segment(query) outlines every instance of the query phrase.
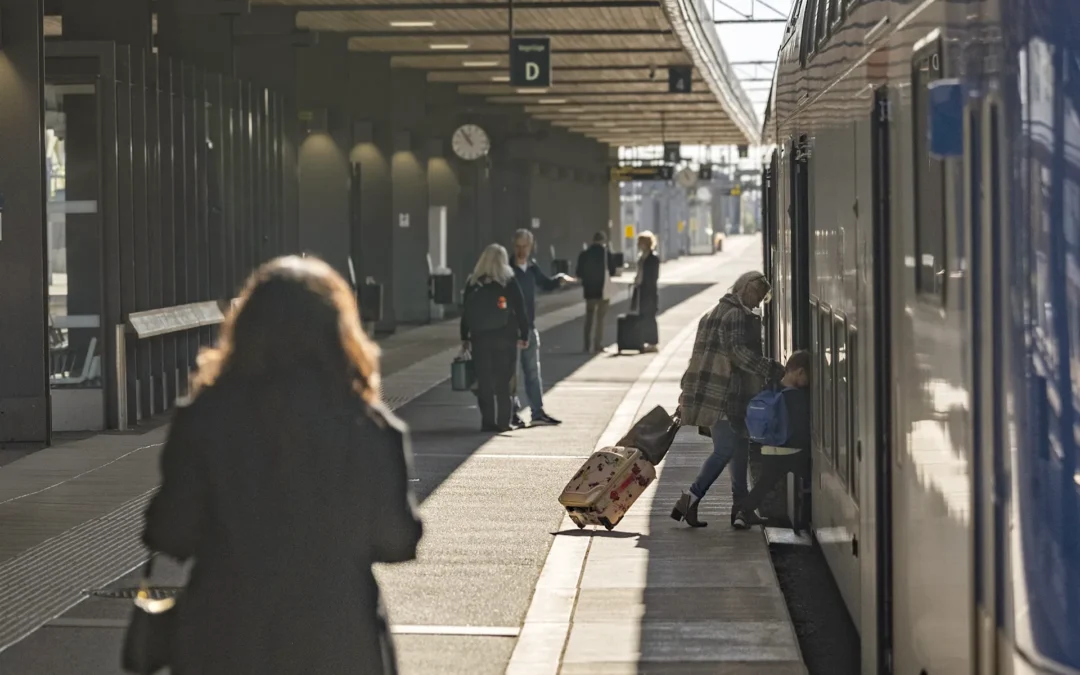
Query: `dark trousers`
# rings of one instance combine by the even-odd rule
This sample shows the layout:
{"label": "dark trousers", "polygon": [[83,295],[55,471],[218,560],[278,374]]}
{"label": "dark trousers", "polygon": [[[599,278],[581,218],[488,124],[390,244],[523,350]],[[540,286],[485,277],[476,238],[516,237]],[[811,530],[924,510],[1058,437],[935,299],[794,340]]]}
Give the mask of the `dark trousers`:
{"label": "dark trousers", "polygon": [[474,361],[477,380],[477,395],[483,426],[509,427],[512,413],[512,401],[511,380],[515,373],[517,354],[517,338],[514,333],[504,330],[475,334],[472,343],[472,356]]}
{"label": "dark trousers", "polygon": [[757,509],[767,494],[790,473],[794,473],[797,478],[803,478],[809,474],[809,454],[805,449],[793,455],[762,455],[762,472],[745,499],[741,499],[737,509],[747,512]]}
{"label": "dark trousers", "polygon": [[657,346],[659,342],[658,329],[657,314],[655,310],[650,311],[642,310],[640,314],[642,325],[642,337],[645,344],[651,346]]}

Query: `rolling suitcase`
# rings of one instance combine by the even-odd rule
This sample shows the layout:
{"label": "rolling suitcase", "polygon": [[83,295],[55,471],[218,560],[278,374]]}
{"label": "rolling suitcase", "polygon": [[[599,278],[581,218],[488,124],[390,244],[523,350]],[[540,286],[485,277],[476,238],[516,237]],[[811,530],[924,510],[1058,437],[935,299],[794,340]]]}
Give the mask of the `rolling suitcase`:
{"label": "rolling suitcase", "polygon": [[629,351],[643,351],[645,346],[644,343],[643,324],[642,317],[637,314],[625,314],[619,316],[617,320],[617,344],[618,352]]}
{"label": "rolling suitcase", "polygon": [[609,447],[595,452],[584,464],[569,482],[560,496],[559,501],[566,509],[572,521],[581,529],[589,524],[600,525],[611,531],[637,499],[653,481],[656,476],[654,467],[639,450],[633,448]]}

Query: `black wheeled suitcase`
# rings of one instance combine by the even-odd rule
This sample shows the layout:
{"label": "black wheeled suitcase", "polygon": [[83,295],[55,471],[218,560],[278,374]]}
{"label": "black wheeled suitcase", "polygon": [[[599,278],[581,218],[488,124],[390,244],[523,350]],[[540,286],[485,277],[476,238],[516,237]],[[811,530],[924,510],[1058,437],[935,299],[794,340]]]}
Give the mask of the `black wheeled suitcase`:
{"label": "black wheeled suitcase", "polygon": [[644,341],[644,325],[642,318],[639,314],[625,314],[619,316],[617,320],[617,342],[618,352],[629,351],[643,351],[645,346]]}

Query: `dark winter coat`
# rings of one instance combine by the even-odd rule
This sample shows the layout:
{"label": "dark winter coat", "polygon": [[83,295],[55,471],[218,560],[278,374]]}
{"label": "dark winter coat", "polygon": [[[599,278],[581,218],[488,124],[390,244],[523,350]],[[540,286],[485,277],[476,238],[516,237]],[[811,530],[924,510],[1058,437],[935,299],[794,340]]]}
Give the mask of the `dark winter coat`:
{"label": "dark winter coat", "polygon": [[588,300],[598,300],[603,298],[606,276],[614,276],[617,270],[615,258],[604,244],[593,244],[581,252],[578,259],[575,274],[582,286],[584,298]]}
{"label": "dark winter coat", "polygon": [[638,263],[641,267],[641,282],[634,290],[634,302],[636,311],[643,315],[654,316],[659,312],[659,298],[658,283],[660,268],[660,260],[654,251],[645,256]]}
{"label": "dark winter coat", "polygon": [[223,377],[176,413],[162,457],[162,486],[148,508],[144,541],[150,549],[182,560],[195,559],[189,583],[178,600],[173,672],[179,675],[305,675],[319,673],[396,673],[392,643],[371,564],[413,560],[422,530],[409,480],[411,458],[407,430],[385,407],[367,405],[343,383],[338,391],[329,386],[323,373],[301,371],[257,380]]}

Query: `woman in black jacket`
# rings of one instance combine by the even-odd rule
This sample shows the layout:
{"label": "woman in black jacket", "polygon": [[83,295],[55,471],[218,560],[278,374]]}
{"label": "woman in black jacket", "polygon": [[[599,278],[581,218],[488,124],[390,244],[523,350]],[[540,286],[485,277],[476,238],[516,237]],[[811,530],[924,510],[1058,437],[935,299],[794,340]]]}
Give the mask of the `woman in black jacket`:
{"label": "woman in black jacket", "polygon": [[634,284],[632,303],[641,318],[645,351],[654,353],[658,348],[658,329],[657,318],[659,302],[658,283],[660,262],[655,250],[658,244],[655,235],[648,231],[642,231],[637,239],[639,255],[637,263],[637,274]]}
{"label": "woman in black jacket", "polygon": [[483,431],[505,432],[511,430],[512,404],[511,380],[514,375],[517,361],[517,347],[527,347],[531,324],[525,310],[523,295],[510,266],[506,248],[497,244],[491,244],[482,253],[466,286],[460,328],[460,334],[464,350],[471,352],[477,379],[477,392]]}
{"label": "woman in black jacket", "polygon": [[177,601],[172,670],[176,675],[256,675],[334,673],[395,674],[395,654],[371,564],[413,560],[422,530],[409,480],[411,460],[407,430],[379,401],[378,348],[362,333],[354,297],[345,281],[321,260],[290,257],[268,262],[251,277],[238,305],[223,326],[218,346],[201,354],[191,398],[177,410],[162,457],[162,487],[149,506],[143,540],[150,549],[182,560],[195,559],[190,581]]}

